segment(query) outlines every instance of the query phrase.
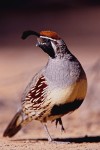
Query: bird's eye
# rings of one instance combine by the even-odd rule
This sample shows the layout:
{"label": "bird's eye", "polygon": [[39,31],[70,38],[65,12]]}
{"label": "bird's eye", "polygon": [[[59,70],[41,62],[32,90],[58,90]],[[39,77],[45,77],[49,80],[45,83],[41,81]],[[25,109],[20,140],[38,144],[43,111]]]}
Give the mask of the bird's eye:
{"label": "bird's eye", "polygon": [[48,45],[50,43],[50,39],[44,38],[37,38],[39,45]]}
{"label": "bird's eye", "polygon": [[43,38],[43,42],[44,44],[50,42],[50,39]]}

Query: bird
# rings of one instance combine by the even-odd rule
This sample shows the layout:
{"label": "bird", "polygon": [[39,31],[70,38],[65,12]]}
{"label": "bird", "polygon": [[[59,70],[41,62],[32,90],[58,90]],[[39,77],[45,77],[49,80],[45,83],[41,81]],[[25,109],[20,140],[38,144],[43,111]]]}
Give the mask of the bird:
{"label": "bird", "polygon": [[37,37],[37,41],[36,46],[42,49],[48,56],[48,60],[46,65],[38,72],[34,75],[30,82],[25,89],[22,95],[21,100],[21,108],[17,111],[15,115],[11,121],[8,125],[3,134],[4,137],[12,137],[24,126],[33,120],[37,120],[41,122],[42,123],[47,134],[48,141],[53,141],[52,137],[51,136],[47,127],[47,122],[49,121],[53,122],[54,120],[56,125],[61,125],[61,130],[64,131],[64,127],[63,125],[62,118],[63,116],[72,112],[79,108],[80,106],[83,102],[85,98],[87,91],[87,79],[86,74],[81,64],[77,58],[71,53],[63,39],[59,36],[57,32],[49,30],[44,30],[40,32],[39,33],[31,30],[27,30],[29,31],[24,31],[21,38],[24,40],[28,37],[32,35],[33,35]]}

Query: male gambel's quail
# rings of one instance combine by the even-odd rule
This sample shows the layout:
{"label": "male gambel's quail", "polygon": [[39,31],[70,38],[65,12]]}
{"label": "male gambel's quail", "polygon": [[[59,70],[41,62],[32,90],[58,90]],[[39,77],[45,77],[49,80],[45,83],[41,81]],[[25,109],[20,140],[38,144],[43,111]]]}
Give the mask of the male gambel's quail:
{"label": "male gambel's quail", "polygon": [[28,123],[33,120],[38,120],[43,124],[48,136],[48,140],[52,142],[52,139],[48,131],[46,124],[48,120],[52,121],[56,121],[56,126],[58,123],[61,125],[61,129],[64,130],[64,129],[61,118],[62,116],[75,110],[81,105],[85,97],[87,89],[87,82],[86,75],[80,63],[77,59],[68,49],[65,43],[56,32],[50,31],[42,31],[39,33],[32,31],[25,31],[22,36],[22,39],[26,39],[29,35],[36,35],[37,37],[37,41],[38,41],[36,46],[38,46],[45,52],[49,55],[49,59],[46,66],[33,77],[31,81],[26,88],[23,94],[21,101],[22,105],[22,109],[18,111],[6,129],[3,135],[5,138],[6,136],[10,137],[14,136],[22,127]]}

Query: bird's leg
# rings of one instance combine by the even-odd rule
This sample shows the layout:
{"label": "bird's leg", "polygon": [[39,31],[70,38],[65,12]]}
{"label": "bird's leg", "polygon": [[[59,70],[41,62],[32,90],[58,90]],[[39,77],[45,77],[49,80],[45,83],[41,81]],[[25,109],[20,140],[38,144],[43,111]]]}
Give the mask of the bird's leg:
{"label": "bird's leg", "polygon": [[61,126],[61,131],[65,131],[61,118],[57,118],[59,119],[56,119],[56,128],[58,124],[58,122]]}
{"label": "bird's leg", "polygon": [[50,134],[47,127],[46,123],[43,123],[44,128],[47,135],[47,137],[49,142],[53,141],[51,136],[50,135]]}

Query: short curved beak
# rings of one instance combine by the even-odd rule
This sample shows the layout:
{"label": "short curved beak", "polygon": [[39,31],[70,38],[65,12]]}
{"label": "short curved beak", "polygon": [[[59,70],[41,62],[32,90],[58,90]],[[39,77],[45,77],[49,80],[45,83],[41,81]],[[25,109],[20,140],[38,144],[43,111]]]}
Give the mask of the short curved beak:
{"label": "short curved beak", "polygon": [[37,41],[36,46],[37,47],[39,47],[39,43]]}
{"label": "short curved beak", "polygon": [[41,44],[42,42],[43,44],[43,39],[39,37],[38,36],[36,45],[38,48]]}

